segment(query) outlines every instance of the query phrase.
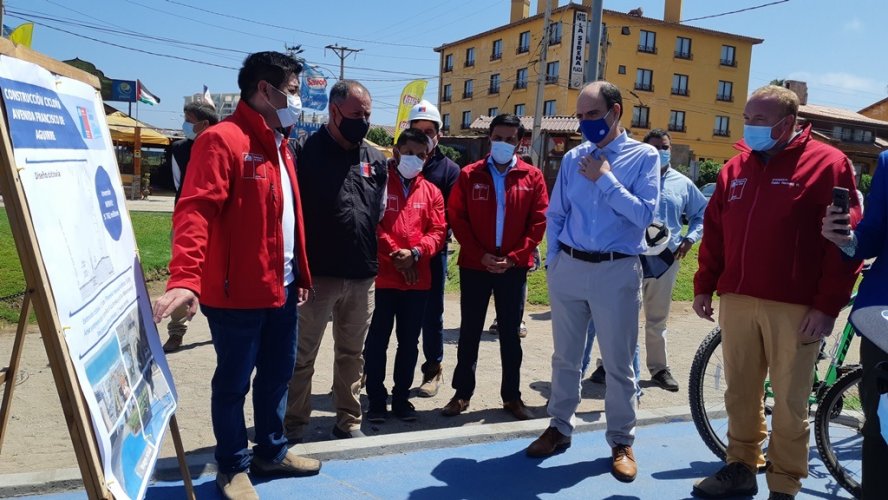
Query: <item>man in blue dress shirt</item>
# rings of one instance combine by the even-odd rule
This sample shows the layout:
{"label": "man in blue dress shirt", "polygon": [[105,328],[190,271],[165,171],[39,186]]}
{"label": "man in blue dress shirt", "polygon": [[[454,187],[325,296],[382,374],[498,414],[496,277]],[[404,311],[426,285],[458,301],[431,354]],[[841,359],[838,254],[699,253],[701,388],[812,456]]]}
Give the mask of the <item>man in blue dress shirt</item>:
{"label": "man in blue dress shirt", "polygon": [[605,408],[607,424],[606,438],[612,449],[613,475],[625,483],[636,479],[637,469],[632,449],[636,420],[634,372],[632,362],[638,338],[638,317],[641,304],[642,267],[638,256],[646,250],[645,231],[654,219],[659,197],[660,176],[659,155],[653,146],[629,138],[619,124],[623,109],[620,90],[610,82],[598,81],[586,85],[578,97],[576,113],[585,142],[568,152],[563,159],[548,210],[548,283],[551,302],[554,351],[552,362],[552,385],[548,412],[551,417],[550,427],[526,449],[530,457],[545,457],[569,446],[575,422],[575,412],[580,400],[581,363],[588,323],[594,320],[607,377]]}

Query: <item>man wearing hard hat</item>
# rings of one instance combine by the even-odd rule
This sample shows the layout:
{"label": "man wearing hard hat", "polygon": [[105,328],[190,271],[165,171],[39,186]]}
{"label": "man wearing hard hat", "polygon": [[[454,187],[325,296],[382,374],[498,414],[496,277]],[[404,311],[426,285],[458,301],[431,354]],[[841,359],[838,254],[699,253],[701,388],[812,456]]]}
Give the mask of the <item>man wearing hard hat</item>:
{"label": "man wearing hard hat", "polygon": [[[423,380],[419,390],[419,396],[432,397],[436,395],[442,382],[443,374],[442,366],[443,356],[443,325],[444,287],[446,275],[448,250],[446,241],[440,253],[432,257],[431,264],[432,283],[422,328],[422,341],[424,360],[422,366]],[[460,169],[458,165],[443,154],[438,146],[438,141],[443,123],[438,109],[428,101],[423,100],[413,106],[409,114],[409,126],[423,132],[429,139],[432,149],[423,167],[422,174],[425,179],[435,185],[442,193],[445,206],[451,189],[457,180]],[[448,238],[451,230],[448,225]]]}

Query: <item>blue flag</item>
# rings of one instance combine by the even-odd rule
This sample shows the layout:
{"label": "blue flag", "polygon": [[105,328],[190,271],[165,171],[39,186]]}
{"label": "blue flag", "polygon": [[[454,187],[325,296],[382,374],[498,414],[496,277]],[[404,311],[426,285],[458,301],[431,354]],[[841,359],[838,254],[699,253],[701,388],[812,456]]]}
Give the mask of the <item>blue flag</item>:
{"label": "blue flag", "polygon": [[302,81],[301,96],[303,108],[321,111],[326,110],[328,101],[327,92],[326,93],[327,79],[318,70],[310,66],[306,66],[302,75]]}

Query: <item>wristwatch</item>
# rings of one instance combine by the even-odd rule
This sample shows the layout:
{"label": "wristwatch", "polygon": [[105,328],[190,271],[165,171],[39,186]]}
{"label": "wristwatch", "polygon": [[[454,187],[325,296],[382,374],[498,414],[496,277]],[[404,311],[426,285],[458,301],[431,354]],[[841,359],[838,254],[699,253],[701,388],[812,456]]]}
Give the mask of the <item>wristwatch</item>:
{"label": "wristwatch", "polygon": [[418,259],[419,261],[421,255],[420,251],[416,248],[412,248],[411,251],[414,261],[414,262],[418,262]]}

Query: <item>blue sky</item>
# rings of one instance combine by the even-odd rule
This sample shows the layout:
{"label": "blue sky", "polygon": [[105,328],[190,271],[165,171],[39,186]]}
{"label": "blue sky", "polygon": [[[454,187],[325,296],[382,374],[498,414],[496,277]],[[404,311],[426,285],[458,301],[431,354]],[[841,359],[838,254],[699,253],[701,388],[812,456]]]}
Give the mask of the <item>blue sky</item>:
{"label": "blue sky", "polygon": [[[508,23],[510,0],[442,0],[438,2],[335,0],[324,2],[289,1],[185,0],[7,0],[4,24],[15,26],[22,20],[18,13],[31,13],[60,20],[46,22],[58,28],[119,45],[201,61],[206,64],[176,60],[127,50],[37,25],[32,48],[58,59],[80,58],[93,62],[111,78],[139,80],[163,100],[159,106],[140,105],[139,118],[159,127],[179,128],[184,97],[208,85],[212,92],[236,92],[236,70],[211,65],[238,68],[246,53],[264,50],[282,50],[286,44],[302,44],[307,61],[322,65],[328,75],[338,75],[339,59],[323,46],[336,43],[363,50],[346,61],[346,77],[364,81],[374,97],[372,122],[392,125],[400,92],[409,79],[428,77],[427,99],[436,100],[439,57],[431,48]],[[794,78],[809,82],[809,103],[857,109],[888,96],[888,68],[885,43],[876,35],[888,26],[888,13],[883,0],[859,0],[840,2],[825,0],[791,0],[761,9],[688,23],[696,26],[766,39],[754,48],[749,89],[753,89],[775,78]],[[684,0],[682,20],[760,5],[776,0]],[[605,9],[625,11],[641,6],[646,17],[662,18],[664,0],[604,0]],[[88,29],[74,23],[101,25],[108,29],[138,33],[168,40],[152,41]],[[531,1],[531,13],[536,12],[536,0]],[[230,17],[214,15],[202,7]]]}

